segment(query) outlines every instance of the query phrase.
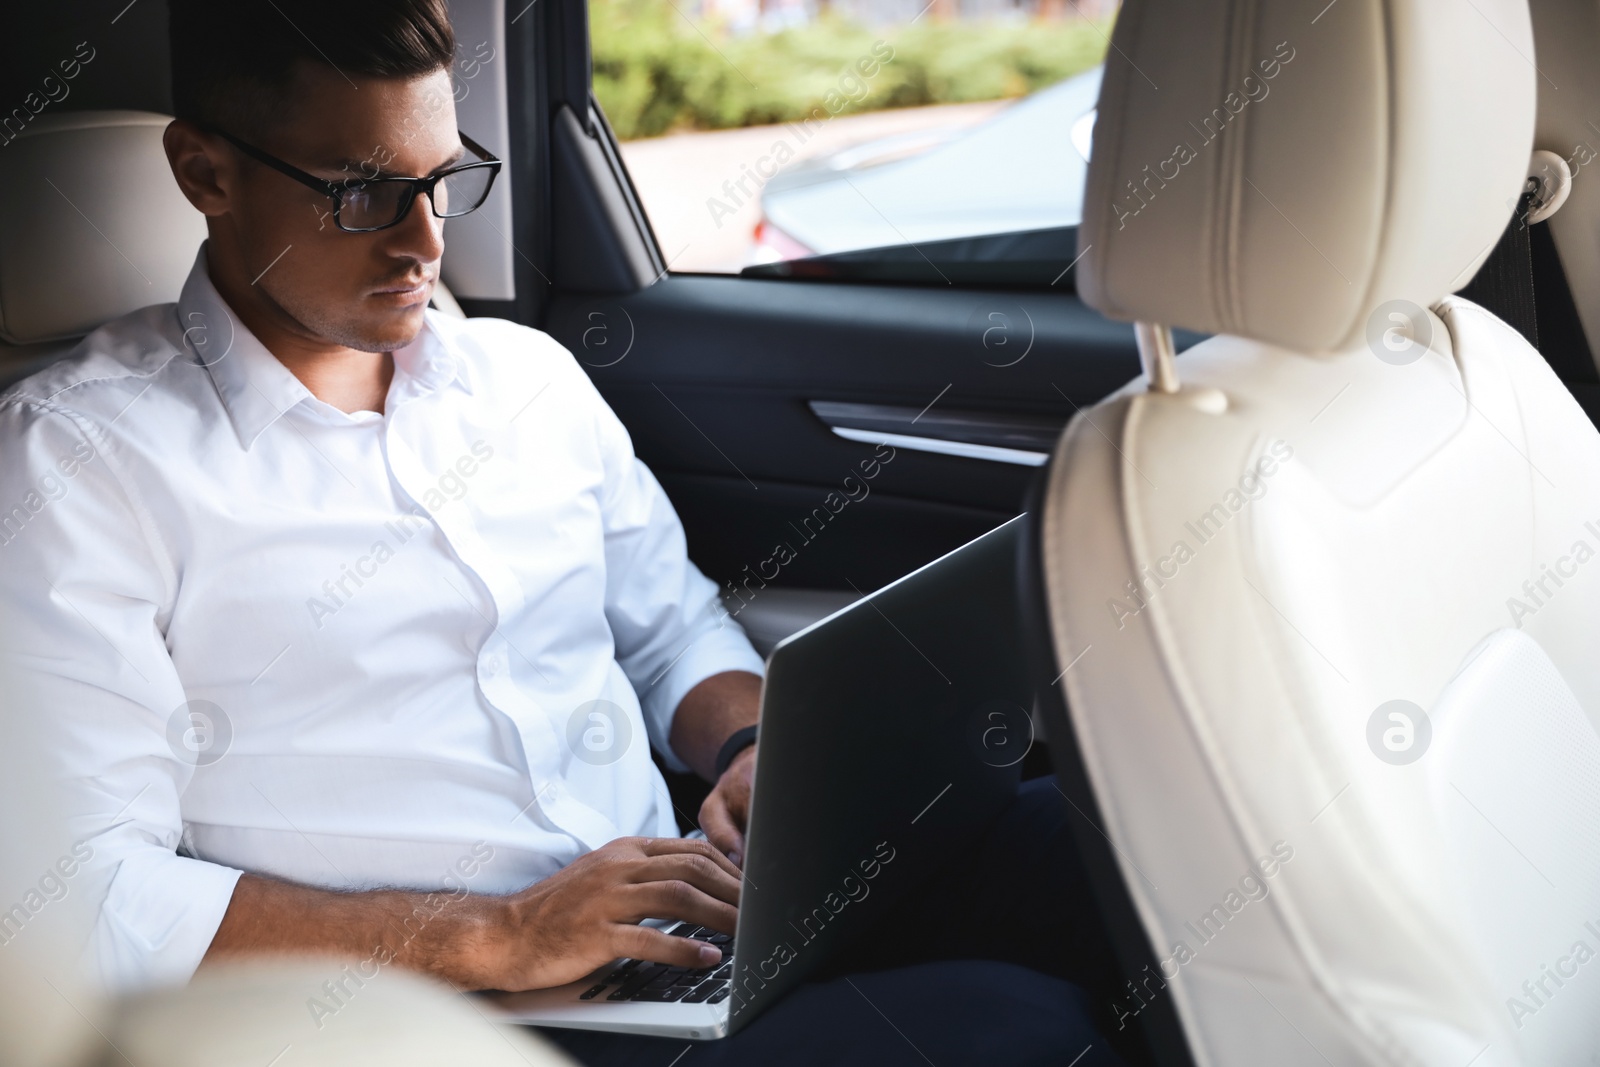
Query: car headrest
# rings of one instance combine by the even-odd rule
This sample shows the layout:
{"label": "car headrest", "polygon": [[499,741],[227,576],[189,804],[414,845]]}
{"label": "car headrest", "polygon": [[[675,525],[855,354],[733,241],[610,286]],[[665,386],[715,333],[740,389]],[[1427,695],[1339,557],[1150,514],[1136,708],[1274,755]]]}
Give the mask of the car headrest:
{"label": "car headrest", "polygon": [[1466,283],[1495,244],[1515,209],[1533,145],[1537,80],[1527,0],[1337,0],[1323,8],[1258,0],[1127,0],[1117,21],[1103,79],[1079,241],[1078,289],[1086,301],[1110,317],[1247,337],[1307,353],[1341,349],[1358,343],[1383,304],[1402,300],[1425,308]]}
{"label": "car headrest", "polygon": [[87,111],[39,115],[16,138],[0,147],[0,340],[19,345],[77,337],[142,306],[176,300],[206,233],[205,218],[185,199],[173,178],[161,142],[169,117],[138,111]]}

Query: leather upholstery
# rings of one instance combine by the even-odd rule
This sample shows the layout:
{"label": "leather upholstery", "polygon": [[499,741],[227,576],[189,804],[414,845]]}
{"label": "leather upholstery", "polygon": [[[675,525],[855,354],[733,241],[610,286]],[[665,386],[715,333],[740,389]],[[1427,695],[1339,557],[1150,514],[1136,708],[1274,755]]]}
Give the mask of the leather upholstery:
{"label": "leather upholstery", "polygon": [[0,341],[21,346],[78,337],[106,322],[141,307],[175,300],[206,232],[205,219],[183,196],[173,179],[160,141],[169,118],[144,111],[51,112],[40,116],[4,149],[0,162]]}
{"label": "leather upholstery", "polygon": [[[1550,888],[1487,824],[1522,843],[1542,833],[1539,818],[1507,819],[1518,798],[1550,796],[1559,783],[1525,772],[1463,797],[1436,749],[1408,767],[1389,766],[1368,749],[1367,721],[1384,702],[1403,698],[1431,710],[1478,643],[1502,630],[1535,636],[1590,713],[1600,705],[1600,674],[1592,650],[1600,629],[1600,564],[1571,578],[1530,615],[1514,618],[1508,600],[1532,604],[1521,583],[1570,555],[1576,540],[1600,547],[1586,523],[1600,518],[1600,438],[1539,356],[1506,327],[1469,303],[1452,298],[1438,323],[1442,349],[1405,368],[1382,363],[1364,348],[1314,360],[1241,338],[1214,338],[1179,358],[1185,386],[1222,388],[1231,402],[1221,415],[1134,387],[1073,422],[1053,462],[1043,537],[1058,663],[1091,782],[1157,956],[1170,959],[1181,941],[1195,954],[1157,994],[1175,998],[1200,1064],[1317,1063],[1296,1028],[1335,1063],[1465,1063],[1492,1041],[1480,1064],[1571,1062],[1547,1056],[1518,1057],[1519,1042],[1564,1031],[1514,1027],[1504,1000],[1569,949],[1600,910],[1595,877],[1550,873],[1560,852],[1533,860],[1563,891]],[[1444,859],[1443,826],[1473,803],[1486,811],[1471,878],[1511,902],[1497,915],[1478,915]],[[1501,972],[1480,957],[1479,933],[1507,920],[1506,910],[1534,916],[1521,963]],[[1218,934],[1202,921],[1280,841],[1294,853]],[[1563,990],[1573,1027],[1562,1039],[1600,1048],[1600,984]],[[1600,839],[1600,799],[1560,809],[1561,840],[1587,855]]]}
{"label": "leather upholstery", "polygon": [[[1425,1064],[1446,1067],[1582,1063],[1600,1044],[1600,982],[1583,968],[1600,954],[1600,733],[1600,436],[1537,352],[1495,317],[1450,293],[1504,229],[1529,153],[1534,116],[1527,13],[1514,3],[1336,2],[1313,24],[1301,5],[1129,0],[1114,38],[1091,165],[1083,294],[1107,314],[1220,332],[1177,358],[1181,392],[1158,395],[1137,381],[1071,423],[1050,465],[1039,539],[1055,655],[1076,745],[1122,877],[1158,962],[1114,1009],[1135,1020],[1153,999],[1176,1008],[1196,1065]],[[1168,126],[1286,38],[1297,51],[1220,139],[1122,228],[1107,201],[1130,167],[1173,138]],[[1366,333],[1370,306],[1390,299],[1415,300],[1426,345],[1400,364]],[[1390,744],[1392,700],[1411,703],[1412,749]]]}
{"label": "leather upholstery", "polygon": [[1339,0],[1319,16],[1304,5],[1252,0],[1128,3],[1122,9],[1108,56],[1079,238],[1078,288],[1088,302],[1113,317],[1254,337],[1308,352],[1336,350],[1360,341],[1371,309],[1396,298],[1425,306],[1464,283],[1493,246],[1510,215],[1532,146],[1536,75],[1525,0],[1477,0],[1465,9],[1454,0]]}

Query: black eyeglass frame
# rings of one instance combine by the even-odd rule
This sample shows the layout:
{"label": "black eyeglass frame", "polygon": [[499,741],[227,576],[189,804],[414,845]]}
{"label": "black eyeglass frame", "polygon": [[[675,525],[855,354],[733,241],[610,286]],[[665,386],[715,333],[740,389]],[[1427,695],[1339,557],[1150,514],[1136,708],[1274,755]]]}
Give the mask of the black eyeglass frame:
{"label": "black eyeglass frame", "polygon": [[[337,227],[343,232],[356,233],[376,232],[398,225],[407,217],[418,195],[425,193],[432,211],[439,218],[461,217],[478,209],[487,199],[502,166],[502,161],[458,129],[458,136],[465,147],[479,156],[479,161],[460,165],[429,177],[388,176],[330,181],[308,173],[220,129],[210,128],[210,132],[222,137],[243,153],[312,189],[329,197],[334,205],[332,216]],[[344,193],[383,183],[401,183],[410,187],[410,193],[399,204],[395,218],[376,227],[347,227],[340,218]],[[492,171],[481,199],[464,210],[445,213],[439,211],[433,196],[434,189],[441,180],[466,171],[486,168]]]}

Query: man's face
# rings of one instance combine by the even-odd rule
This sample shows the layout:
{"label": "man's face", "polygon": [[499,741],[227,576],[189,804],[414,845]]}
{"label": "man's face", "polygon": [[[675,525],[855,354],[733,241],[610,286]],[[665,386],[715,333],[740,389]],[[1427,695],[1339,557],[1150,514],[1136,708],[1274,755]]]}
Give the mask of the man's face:
{"label": "man's face", "polygon": [[[402,223],[371,233],[348,233],[335,225],[330,198],[232,149],[239,163],[225,216],[212,222],[229,230],[226,241],[265,300],[313,338],[364,351],[381,352],[404,346],[420,331],[443,251],[443,220],[436,217],[426,196],[418,196]],[[412,79],[348,79],[331,68],[306,65],[297,72],[286,120],[252,143],[258,148],[314,176],[337,182],[382,176],[424,177],[459,163],[466,155],[458,137],[451,79],[446,69]]]}

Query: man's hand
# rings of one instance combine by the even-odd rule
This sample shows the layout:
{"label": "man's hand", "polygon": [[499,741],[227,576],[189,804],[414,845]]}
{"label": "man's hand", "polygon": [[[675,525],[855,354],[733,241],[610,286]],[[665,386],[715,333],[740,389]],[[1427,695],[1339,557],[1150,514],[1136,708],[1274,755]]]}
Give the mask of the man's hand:
{"label": "man's hand", "polygon": [[459,988],[521,990],[553,986],[576,980],[616,957],[631,957],[689,967],[713,967],[722,957],[715,947],[636,924],[645,918],[680,919],[733,935],[741,884],[735,866],[708,841],[632,837],[615,840],[526,889],[506,897],[390,890],[344,893],[294,884],[247,873],[241,877],[202,966],[230,958],[286,953],[336,955],[430,973]]}
{"label": "man's hand", "polygon": [[519,990],[556,986],[581,978],[609,960],[626,956],[687,967],[710,967],[722,960],[716,947],[636,924],[646,918],[674,918],[734,934],[740,885],[737,870],[715,846],[698,840],[638,837],[619,839],[579,858],[563,870],[500,902],[474,941],[477,945],[469,957],[467,980],[471,987]]}
{"label": "man's hand", "polygon": [[701,827],[707,837],[734,865],[742,867],[745,847],[744,831],[747,824],[752,793],[756,746],[752,744],[735,757],[702,805],[699,815]]}
{"label": "man's hand", "polygon": [[737,731],[758,721],[762,678],[745,671],[727,671],[704,679],[687,693],[676,710],[669,738],[673,752],[705,779],[714,783],[714,789],[700,810],[701,827],[712,842],[739,865],[744,859],[744,833],[749,812],[754,763],[754,745],[738,753],[720,779],[713,779],[716,758],[724,742]]}
{"label": "man's hand", "polygon": [[[753,746],[738,754],[720,779],[700,812],[709,841],[628,837],[609,843],[523,891],[503,897],[399,891],[335,892],[246,873],[240,879],[203,963],[271,953],[317,953],[368,958],[431,974],[466,989],[524,990],[559,985],[580,978],[613,958],[630,957],[685,966],[711,966],[721,955],[708,945],[636,925],[644,918],[680,919],[730,934],[735,933],[742,863],[755,756]],[[734,732],[757,721],[762,678],[746,671],[726,671],[702,680],[679,702],[668,742],[682,760],[709,781],[721,746]]]}

